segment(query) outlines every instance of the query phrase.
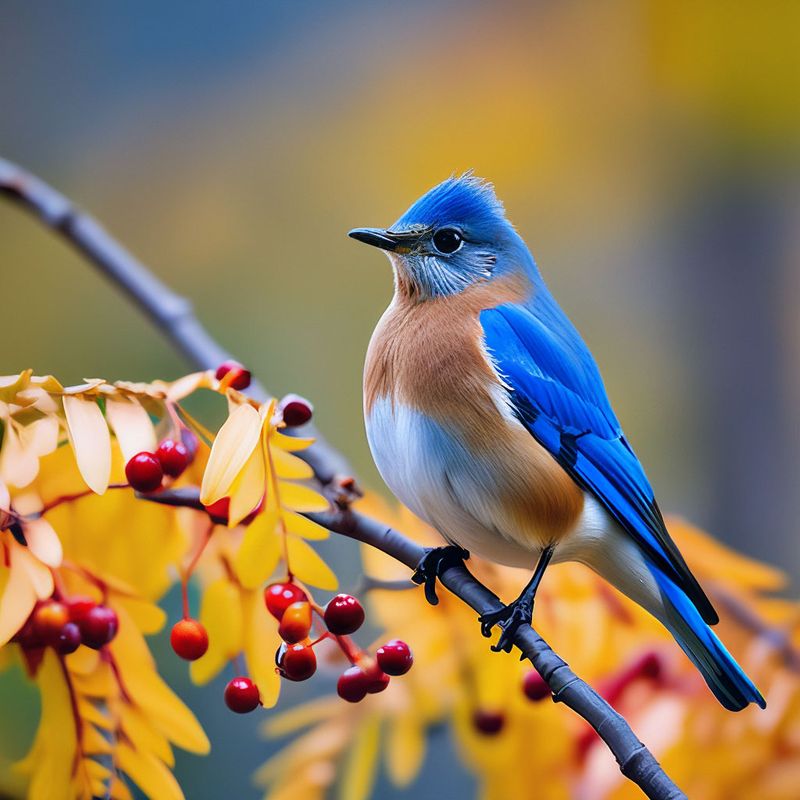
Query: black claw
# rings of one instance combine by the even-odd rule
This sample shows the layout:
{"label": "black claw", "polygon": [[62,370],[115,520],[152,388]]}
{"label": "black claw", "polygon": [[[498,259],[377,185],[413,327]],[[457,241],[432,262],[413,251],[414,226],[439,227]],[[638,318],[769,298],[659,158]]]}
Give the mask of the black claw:
{"label": "black claw", "polygon": [[454,545],[442,546],[444,547],[427,548],[425,553],[412,576],[412,581],[418,584],[424,584],[425,597],[429,604],[437,605],[439,601],[436,592],[436,580],[450,567],[462,564],[464,560],[469,558],[469,552],[460,547]]}
{"label": "black claw", "polygon": [[490,648],[495,652],[510,652],[513,648],[515,632],[522,625],[530,625],[532,620],[533,605],[522,598],[502,608],[479,617],[481,625],[481,631],[484,637],[490,637],[494,626],[499,625],[502,631],[498,641]]}

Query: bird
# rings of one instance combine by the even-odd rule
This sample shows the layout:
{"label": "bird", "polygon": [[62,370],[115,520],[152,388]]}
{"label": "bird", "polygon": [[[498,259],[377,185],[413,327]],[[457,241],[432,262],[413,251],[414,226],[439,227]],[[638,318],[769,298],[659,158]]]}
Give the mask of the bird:
{"label": "bird", "polygon": [[373,332],[367,351],[363,383],[365,426],[371,453],[382,478],[398,499],[441,534],[447,545],[428,549],[413,577],[436,603],[435,578],[473,553],[492,562],[532,570],[531,579],[516,600],[480,618],[482,633],[488,637],[497,625],[501,635],[492,649],[510,651],[518,626],[531,624],[536,592],[549,564],[568,561],[582,562],[654,616],[668,629],[724,708],[737,712],[752,703],[765,707],[765,699],[712,630],[719,616],[670,536],[647,477],[612,408],[598,367],[584,340],[551,294],[528,247],[508,218],[492,184],[469,172],[448,178],[425,193],[389,228],[354,228],[348,236],[383,250],[393,266],[394,295]]}

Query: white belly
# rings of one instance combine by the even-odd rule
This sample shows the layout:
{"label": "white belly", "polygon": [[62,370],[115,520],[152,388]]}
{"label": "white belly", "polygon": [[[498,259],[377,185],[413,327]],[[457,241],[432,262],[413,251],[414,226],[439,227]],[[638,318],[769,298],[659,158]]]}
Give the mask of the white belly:
{"label": "white belly", "polygon": [[[542,549],[534,544],[526,548],[498,530],[493,521],[491,510],[496,501],[491,490],[498,480],[468,452],[463,444],[416,411],[382,398],[376,402],[366,420],[367,435],[374,460],[385,482],[398,499],[445,538],[488,560],[509,566],[533,569]],[[585,564],[658,617],[662,616],[661,596],[638,547],[593,496],[586,493],[582,512],[571,532],[557,543],[553,562],[577,561]]]}
{"label": "white belly", "polygon": [[366,420],[367,435],[373,457],[380,473],[389,488],[401,502],[438,531],[445,539],[489,560],[511,566],[533,568],[541,549],[533,545],[527,548],[507,537],[492,524],[491,508],[496,501],[492,490],[497,482],[488,465],[481,465],[460,442],[419,413],[400,404],[393,408],[389,400],[382,398],[376,402]]}

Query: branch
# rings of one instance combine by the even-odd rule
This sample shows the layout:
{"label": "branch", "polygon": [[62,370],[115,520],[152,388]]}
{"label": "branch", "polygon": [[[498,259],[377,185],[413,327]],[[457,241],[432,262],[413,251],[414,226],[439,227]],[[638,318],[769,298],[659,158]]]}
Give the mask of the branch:
{"label": "branch", "polygon": [[[195,369],[214,370],[223,362],[232,357],[209,333],[196,317],[191,302],[170,289],[118,242],[91,216],[80,210],[72,202],[46,183],[11,162],[0,158],[0,194],[27,210],[95,265],[101,273],[126,294],[146,315]],[[316,440],[313,446],[299,454],[308,462],[324,486],[332,485],[341,476],[351,474],[346,458],[329,445],[313,424],[302,429],[302,435],[313,436]],[[250,395],[262,402],[270,397],[268,391],[256,380],[249,387]]]}
{"label": "branch", "polygon": [[[79,251],[135,302],[188,360],[198,369],[212,369],[231,356],[210,336],[195,316],[188,300],[172,292],[115,240],[91,217],[77,210],[72,203],[45,183],[11,163],[0,159],[0,193],[32,213]],[[591,687],[575,675],[569,667],[531,627],[520,627],[513,640],[525,659],[529,659],[553,692],[554,701],[563,703],[589,722],[613,753],[624,775],[639,786],[652,800],[678,800],[686,797],[668,777],[652,754],[637,738],[625,720]],[[423,557],[425,549],[394,529],[348,508],[340,508],[331,512],[307,515],[330,530],[381,550],[414,570]],[[481,615],[501,608],[501,601],[461,564],[446,570],[441,577],[442,584]],[[346,459],[312,430],[318,441],[304,453],[323,487],[329,488],[339,475],[348,473]],[[146,497],[156,502],[202,509],[196,489],[180,489]],[[256,382],[251,388],[252,395],[262,401],[268,396],[265,388]]]}

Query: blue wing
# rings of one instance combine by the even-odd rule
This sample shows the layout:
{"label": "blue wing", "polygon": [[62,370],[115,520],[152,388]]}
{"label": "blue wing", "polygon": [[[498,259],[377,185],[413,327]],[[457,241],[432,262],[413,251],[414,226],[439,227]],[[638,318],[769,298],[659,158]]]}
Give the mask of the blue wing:
{"label": "blue wing", "polygon": [[516,304],[507,304],[481,312],[480,317],[486,345],[500,372],[511,389],[510,398],[518,417],[539,443],[546,448],[580,486],[594,495],[659,568],[685,591],[707,624],[716,624],[718,616],[670,537],[643,469],[626,439],[609,403],[597,366],[579,335],[554,304],[537,310]]}

